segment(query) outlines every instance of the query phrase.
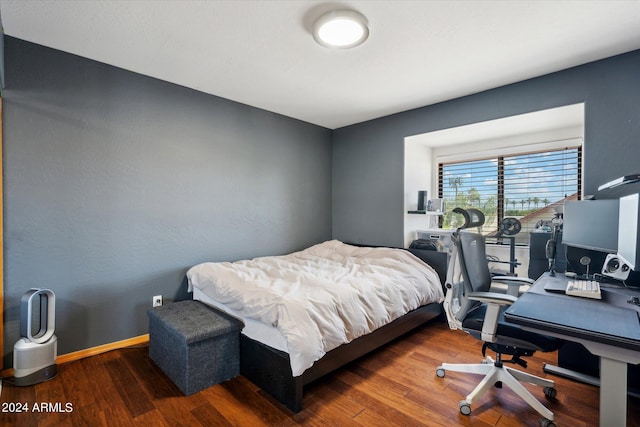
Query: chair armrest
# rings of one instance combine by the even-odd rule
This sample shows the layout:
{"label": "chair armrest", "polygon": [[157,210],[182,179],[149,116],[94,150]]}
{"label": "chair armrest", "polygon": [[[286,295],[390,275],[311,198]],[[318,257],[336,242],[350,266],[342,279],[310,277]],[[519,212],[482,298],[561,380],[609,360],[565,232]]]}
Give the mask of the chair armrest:
{"label": "chair armrest", "polygon": [[493,276],[491,281],[507,282],[511,282],[515,284],[517,283],[521,285],[522,284],[533,284],[536,282],[532,279],[523,277],[511,276]]}
{"label": "chair armrest", "polygon": [[466,296],[471,300],[477,301],[489,304],[493,304],[501,306],[504,305],[510,305],[514,303],[517,299],[516,297],[511,295],[495,292],[472,292]]}
{"label": "chair armrest", "polygon": [[531,279],[522,277],[510,276],[496,276],[492,277],[492,282],[501,283],[507,285],[507,294],[512,295],[518,297],[520,288],[523,285],[527,285],[531,286],[535,281]]}
{"label": "chair armrest", "polygon": [[486,309],[485,316],[483,320],[483,324],[481,336],[483,341],[488,342],[496,342],[496,334],[500,312],[500,307],[506,305],[511,305],[518,299],[511,295],[492,292],[476,292],[467,294],[468,299],[482,302],[486,304]]}

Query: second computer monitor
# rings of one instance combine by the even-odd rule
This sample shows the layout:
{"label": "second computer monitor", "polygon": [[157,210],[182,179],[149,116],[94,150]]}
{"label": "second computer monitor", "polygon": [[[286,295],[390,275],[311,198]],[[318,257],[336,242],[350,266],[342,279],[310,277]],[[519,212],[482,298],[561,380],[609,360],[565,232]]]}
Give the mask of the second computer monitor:
{"label": "second computer monitor", "polygon": [[638,227],[640,219],[640,194],[634,194],[620,198],[619,224],[618,241],[618,249],[617,253],[627,262],[631,269],[636,271],[640,269],[640,254],[638,250],[640,236],[638,232]]}

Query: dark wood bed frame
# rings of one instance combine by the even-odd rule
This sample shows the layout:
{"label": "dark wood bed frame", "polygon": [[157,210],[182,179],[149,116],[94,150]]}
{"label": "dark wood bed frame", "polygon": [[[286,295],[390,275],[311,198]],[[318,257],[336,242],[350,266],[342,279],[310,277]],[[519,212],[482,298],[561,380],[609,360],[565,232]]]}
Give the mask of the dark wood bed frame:
{"label": "dark wood bed frame", "polygon": [[[395,339],[430,320],[440,317],[443,312],[441,303],[433,303],[418,308],[367,335],[360,337],[329,352],[301,375],[293,378],[288,353],[280,351],[242,335],[240,342],[240,373],[281,403],[294,413],[300,412],[303,408],[303,390],[304,386]],[[447,265],[447,253],[416,249],[407,249],[435,269],[444,285]]]}

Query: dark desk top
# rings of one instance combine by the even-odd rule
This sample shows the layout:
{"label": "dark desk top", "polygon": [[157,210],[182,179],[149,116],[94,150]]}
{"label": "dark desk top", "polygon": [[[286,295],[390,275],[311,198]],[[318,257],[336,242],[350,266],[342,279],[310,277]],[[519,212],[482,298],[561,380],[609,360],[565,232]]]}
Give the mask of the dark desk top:
{"label": "dark desk top", "polygon": [[626,302],[630,297],[640,295],[638,292],[625,289],[608,289],[601,286],[603,300],[596,300],[543,291],[546,280],[567,280],[562,274],[552,278],[545,274],[536,283],[529,292],[525,293],[511,306],[505,311],[505,320],[527,327],[609,345],[626,348],[636,351],[640,351],[640,321],[639,317],[640,307]]}

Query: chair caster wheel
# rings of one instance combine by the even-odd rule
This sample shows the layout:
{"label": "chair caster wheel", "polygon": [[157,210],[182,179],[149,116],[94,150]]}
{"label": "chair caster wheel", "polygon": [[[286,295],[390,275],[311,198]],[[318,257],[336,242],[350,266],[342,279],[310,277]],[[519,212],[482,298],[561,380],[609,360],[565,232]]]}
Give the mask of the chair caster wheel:
{"label": "chair caster wheel", "polygon": [[551,399],[555,399],[557,395],[557,390],[553,387],[544,387],[544,393],[546,397]]}
{"label": "chair caster wheel", "polygon": [[556,424],[552,421],[545,418],[541,418],[543,419],[540,419],[540,427],[556,427]]}
{"label": "chair caster wheel", "polygon": [[461,414],[468,416],[471,412],[471,409],[470,404],[463,400],[464,401],[460,401],[459,406]]}
{"label": "chair caster wheel", "polygon": [[499,389],[501,389],[503,385],[502,381],[498,381],[496,382],[495,382],[494,386]]}
{"label": "chair caster wheel", "polygon": [[436,371],[436,375],[440,378],[444,378],[445,376],[445,370],[442,368],[437,368]]}

